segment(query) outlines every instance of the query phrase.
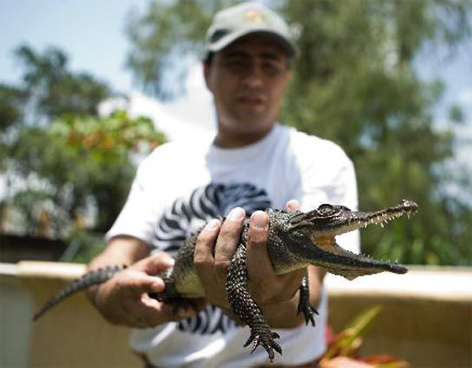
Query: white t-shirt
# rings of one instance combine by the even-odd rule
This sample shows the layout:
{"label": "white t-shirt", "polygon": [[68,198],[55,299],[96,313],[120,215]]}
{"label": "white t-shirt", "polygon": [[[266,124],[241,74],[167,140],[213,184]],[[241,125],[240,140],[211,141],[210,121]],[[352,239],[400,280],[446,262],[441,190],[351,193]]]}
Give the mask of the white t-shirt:
{"label": "white t-shirt", "polygon": [[[133,236],[153,245],[157,249],[175,253],[184,238],[210,218],[227,215],[228,211],[237,206],[245,208],[247,213],[266,208],[283,208],[289,199],[299,199],[303,211],[315,208],[324,203],[341,204],[357,210],[357,188],[353,164],[341,148],[332,142],[299,132],[294,129],[276,124],[268,135],[256,143],[237,149],[222,149],[213,144],[213,137],[197,137],[191,141],[176,141],[160,146],[140,165],[127,201],[121,213],[107,235],[107,239],[120,235]],[[209,306],[197,316],[188,320],[162,325],[152,329],[134,330],[130,343],[133,349],[146,354],[151,363],[159,366],[226,367],[236,367],[267,364],[267,352],[261,346],[251,355],[250,347],[242,348],[249,335],[249,328],[237,326],[216,307]],[[324,336],[326,323],[327,302],[324,290],[316,319],[316,327],[304,326],[294,329],[276,329],[281,337],[278,341],[283,350],[283,356],[276,355],[276,364],[300,364],[313,360],[321,355],[326,347]],[[355,232],[346,234],[338,238],[338,243],[345,248],[355,252],[359,250],[359,235]]]}

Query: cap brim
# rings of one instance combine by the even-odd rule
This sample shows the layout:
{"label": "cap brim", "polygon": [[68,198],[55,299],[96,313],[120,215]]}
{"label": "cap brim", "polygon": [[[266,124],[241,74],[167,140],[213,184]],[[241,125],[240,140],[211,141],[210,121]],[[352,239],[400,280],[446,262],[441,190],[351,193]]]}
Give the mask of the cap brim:
{"label": "cap brim", "polygon": [[272,30],[268,30],[265,28],[253,28],[249,29],[246,29],[231,33],[223,37],[217,41],[211,44],[207,44],[207,52],[218,52],[224,49],[237,40],[248,35],[257,34],[262,34],[270,36],[283,47],[286,52],[288,56],[292,57],[296,55],[297,52],[295,47],[292,43],[287,40],[285,36]]}

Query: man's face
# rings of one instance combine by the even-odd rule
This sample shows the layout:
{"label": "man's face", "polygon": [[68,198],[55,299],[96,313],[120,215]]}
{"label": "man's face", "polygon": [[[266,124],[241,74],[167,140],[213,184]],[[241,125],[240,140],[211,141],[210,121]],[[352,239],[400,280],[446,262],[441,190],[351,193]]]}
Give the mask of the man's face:
{"label": "man's face", "polygon": [[219,133],[231,136],[252,136],[256,139],[265,135],[277,120],[281,109],[285,85],[289,79],[288,59],[282,47],[271,38],[263,35],[251,35],[236,41],[221,51],[215,54],[211,63],[205,66],[205,79],[208,87],[213,94],[218,117]]}

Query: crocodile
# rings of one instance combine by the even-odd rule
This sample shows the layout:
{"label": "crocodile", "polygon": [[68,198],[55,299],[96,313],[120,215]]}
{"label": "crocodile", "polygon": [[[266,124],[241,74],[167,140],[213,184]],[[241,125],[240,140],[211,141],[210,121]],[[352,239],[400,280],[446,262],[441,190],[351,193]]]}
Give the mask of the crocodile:
{"label": "crocodile", "polygon": [[[375,274],[386,271],[398,274],[405,274],[408,268],[395,262],[377,260],[365,255],[353,253],[345,250],[336,243],[336,236],[375,224],[383,225],[391,220],[405,215],[409,216],[417,212],[418,206],[414,201],[402,200],[398,205],[377,211],[369,212],[353,211],[342,205],[323,204],[317,208],[307,212],[266,209],[269,219],[269,231],[267,249],[275,274],[282,274],[311,265],[322,267],[330,272],[352,280],[360,276]],[[245,219],[239,244],[229,266],[226,287],[228,301],[235,315],[250,327],[250,335],[244,347],[252,344],[252,352],[260,345],[267,351],[270,362],[274,361],[275,351],[282,355],[282,347],[275,341],[279,336],[271,330],[261,309],[253,299],[248,290],[248,275],[246,266],[247,244],[249,229],[249,219]],[[204,291],[194,267],[194,256],[195,246],[199,230],[184,241],[177,254],[174,267],[158,275],[165,281],[165,291],[152,296],[166,303],[173,303],[177,308],[191,306],[191,298],[204,297]],[[88,272],[79,279],[74,281],[46,302],[33,317],[35,321],[51,308],[69,296],[88,287],[105,282],[127,266],[110,266]],[[298,313],[303,313],[307,325],[315,325],[314,317],[315,309],[310,305],[307,275],[300,286]]]}

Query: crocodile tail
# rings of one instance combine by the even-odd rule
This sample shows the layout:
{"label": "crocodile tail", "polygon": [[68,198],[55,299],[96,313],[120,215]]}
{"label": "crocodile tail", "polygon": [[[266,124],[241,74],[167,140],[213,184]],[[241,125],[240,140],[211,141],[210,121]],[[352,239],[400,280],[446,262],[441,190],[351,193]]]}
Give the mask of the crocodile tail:
{"label": "crocodile tail", "polygon": [[123,266],[110,266],[85,273],[81,278],[73,281],[58,293],[49,299],[39,310],[34,316],[32,321],[37,321],[40,317],[53,307],[68,297],[91,286],[106,282],[116,274],[127,267]]}

